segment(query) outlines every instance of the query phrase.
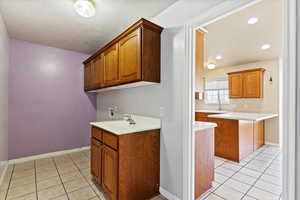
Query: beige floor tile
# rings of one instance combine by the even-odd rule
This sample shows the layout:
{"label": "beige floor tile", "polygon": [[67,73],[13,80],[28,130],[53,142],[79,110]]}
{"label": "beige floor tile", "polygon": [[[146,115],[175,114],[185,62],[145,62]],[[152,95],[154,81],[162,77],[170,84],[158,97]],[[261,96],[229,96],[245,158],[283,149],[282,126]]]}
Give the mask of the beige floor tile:
{"label": "beige floor tile", "polygon": [[48,200],[53,199],[59,197],[63,195],[65,195],[65,191],[62,185],[57,185],[59,186],[55,186],[44,190],[38,191],[38,199],[41,200]]}
{"label": "beige floor tile", "polygon": [[28,194],[20,197],[14,198],[11,200],[37,200],[37,194],[35,193],[30,193],[32,194]]}
{"label": "beige floor tile", "polygon": [[61,174],[68,173],[76,171],[78,171],[78,169],[75,165],[71,164],[73,165],[60,166],[56,167],[58,168],[58,172]]}
{"label": "beige floor tile", "polygon": [[65,188],[68,193],[69,193],[83,187],[85,187],[89,185],[86,180],[85,181],[82,177],[81,179],[77,179],[67,182],[64,183]]}
{"label": "beige floor tile", "polygon": [[21,178],[16,179],[12,179],[10,185],[11,189],[12,188],[25,185],[30,184],[34,184],[35,182],[35,176],[33,175],[34,176],[29,176]]}
{"label": "beige floor tile", "polygon": [[0,200],[5,200],[6,195],[7,191],[8,190],[0,190]]}
{"label": "beige floor tile", "polygon": [[12,179],[15,179],[22,178],[35,175],[35,170],[33,169],[29,169],[31,170],[18,171],[14,172],[16,171],[13,172]]}
{"label": "beige floor tile", "polygon": [[43,180],[48,179],[52,177],[58,176],[58,172],[57,171],[53,171],[51,172],[45,172],[37,173],[36,178],[38,183],[39,182]]}
{"label": "beige floor tile", "polygon": [[99,198],[99,197],[95,197],[89,200],[103,200]]}
{"label": "beige floor tile", "polygon": [[36,190],[35,184],[27,184],[29,185],[25,185],[13,188],[10,188],[8,192],[7,199],[8,200],[14,199],[14,198],[23,196],[27,194],[34,193]]}
{"label": "beige floor tile", "polygon": [[37,183],[37,187],[38,191],[54,186],[62,184],[60,179],[57,175],[56,177],[51,177],[53,178],[46,179]]}
{"label": "beige floor tile", "polygon": [[2,184],[0,186],[0,191],[7,190],[9,186],[10,182],[8,181],[4,181],[6,182],[2,182]]}
{"label": "beige floor tile", "polygon": [[56,197],[56,198],[50,200],[68,200],[68,199],[67,195],[63,195],[63,196]]}
{"label": "beige floor tile", "polygon": [[92,187],[84,187],[86,188],[82,188],[73,192],[69,193],[69,199],[72,200],[87,200],[92,198],[96,196],[96,195],[92,189],[90,188]]}
{"label": "beige floor tile", "polygon": [[77,179],[83,178],[80,172],[78,171],[74,171],[76,172],[72,172],[63,174],[60,175],[63,182],[67,182],[72,180]]}
{"label": "beige floor tile", "polygon": [[85,169],[90,168],[90,162],[88,161],[84,161],[76,163],[76,166],[80,169]]}

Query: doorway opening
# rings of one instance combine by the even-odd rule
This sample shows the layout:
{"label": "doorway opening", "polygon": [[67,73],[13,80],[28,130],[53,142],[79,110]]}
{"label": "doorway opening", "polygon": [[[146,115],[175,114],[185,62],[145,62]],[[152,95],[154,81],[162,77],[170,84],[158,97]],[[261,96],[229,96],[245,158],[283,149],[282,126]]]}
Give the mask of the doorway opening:
{"label": "doorway opening", "polygon": [[[264,0],[243,7],[230,14],[201,25],[193,29],[194,39],[194,65],[195,69],[194,80],[194,114],[198,127],[207,125],[213,131],[213,147],[208,145],[205,152],[198,153],[197,135],[207,135],[207,129],[196,131],[193,140],[195,160],[193,168],[194,172],[194,199],[281,199],[283,190],[282,183],[282,153],[284,132],[282,119],[283,113],[283,49],[284,31],[283,8],[284,0]],[[202,170],[202,176],[196,170]]]}

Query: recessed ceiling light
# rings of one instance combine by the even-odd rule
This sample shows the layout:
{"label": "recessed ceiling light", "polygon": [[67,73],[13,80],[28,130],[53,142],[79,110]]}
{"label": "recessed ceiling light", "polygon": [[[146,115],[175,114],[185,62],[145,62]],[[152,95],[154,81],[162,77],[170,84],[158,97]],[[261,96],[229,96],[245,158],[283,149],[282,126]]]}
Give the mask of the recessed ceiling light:
{"label": "recessed ceiling light", "polygon": [[261,46],[262,51],[263,50],[266,50],[272,47],[271,46],[270,44],[265,44]]}
{"label": "recessed ceiling light", "polygon": [[207,66],[207,68],[213,70],[211,69],[215,69],[216,65],[217,64],[212,63],[208,63]]}
{"label": "recessed ceiling light", "polygon": [[258,18],[256,17],[251,17],[250,19],[249,17],[248,24],[252,25],[257,23],[258,22]]}
{"label": "recessed ceiling light", "polygon": [[215,57],[217,58],[215,59],[219,60],[223,59],[222,55],[219,55]]}
{"label": "recessed ceiling light", "polygon": [[75,10],[80,16],[90,18],[88,17],[93,17],[95,14],[95,5],[93,1],[91,0],[76,0],[74,4],[74,8]]}

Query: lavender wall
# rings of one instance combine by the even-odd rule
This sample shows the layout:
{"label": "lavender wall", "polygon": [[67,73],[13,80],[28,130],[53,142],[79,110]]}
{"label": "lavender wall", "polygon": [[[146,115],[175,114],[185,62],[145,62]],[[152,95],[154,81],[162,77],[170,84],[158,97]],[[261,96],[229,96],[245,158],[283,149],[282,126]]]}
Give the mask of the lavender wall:
{"label": "lavender wall", "polygon": [[13,159],[22,157],[87,146],[89,143],[89,122],[96,120],[96,98],[94,94],[87,95],[83,90],[83,69],[82,62],[88,55],[60,49],[39,45],[17,40],[11,40],[10,52],[9,89],[9,159]]}
{"label": "lavender wall", "polygon": [[5,25],[0,13],[0,180],[5,165],[8,158],[8,104],[8,80],[9,58],[9,39]]}

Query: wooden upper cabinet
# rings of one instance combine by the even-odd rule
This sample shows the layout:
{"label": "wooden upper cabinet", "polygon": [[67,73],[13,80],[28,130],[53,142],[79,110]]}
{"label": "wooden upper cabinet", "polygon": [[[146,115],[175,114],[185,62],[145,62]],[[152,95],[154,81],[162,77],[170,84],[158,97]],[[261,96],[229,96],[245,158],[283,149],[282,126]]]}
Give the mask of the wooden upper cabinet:
{"label": "wooden upper cabinet", "polygon": [[[160,83],[160,52],[161,48],[160,35],[163,29],[163,28],[151,22],[144,19],[141,19],[93,55],[84,62],[85,67],[92,65],[90,72],[87,68],[85,71],[85,90],[87,91],[115,86],[137,82],[143,82],[138,85],[146,85],[152,83]],[[89,81],[93,82],[92,87],[87,87]],[[95,77],[88,74],[98,73]],[[138,84],[132,84],[132,86],[136,86]],[[94,81],[93,78],[97,78]]]}
{"label": "wooden upper cabinet", "polygon": [[228,80],[229,88],[229,92],[230,98],[242,98],[243,96],[243,77],[242,73],[236,73],[238,74],[233,74],[229,75]]}
{"label": "wooden upper cabinet", "polygon": [[87,63],[84,68],[84,90],[86,91],[90,89],[90,85],[91,77],[90,79],[91,74],[91,70],[90,63]]}
{"label": "wooden upper cabinet", "polygon": [[103,79],[103,57],[104,56],[100,55],[99,56],[95,58],[93,66],[93,81],[94,89],[98,89],[104,86]]}
{"label": "wooden upper cabinet", "polygon": [[105,146],[104,145],[102,152],[102,185],[106,192],[108,193],[112,200],[116,200],[117,198],[117,187],[118,167],[118,153],[114,150],[109,147]]}
{"label": "wooden upper cabinet", "polygon": [[125,83],[142,80],[141,79],[141,36],[140,38],[141,33],[141,29],[137,29],[137,30],[126,36],[119,42],[119,61],[120,83]]}
{"label": "wooden upper cabinet", "polygon": [[261,71],[251,71],[243,73],[243,81],[244,89],[243,87],[244,97],[249,98],[259,98],[263,97],[263,79],[262,75],[263,75]]}
{"label": "wooden upper cabinet", "polygon": [[103,81],[104,87],[109,86],[113,86],[119,83],[119,76],[118,57],[118,46],[117,44],[112,46],[111,47],[104,51],[103,56]]}
{"label": "wooden upper cabinet", "polygon": [[228,73],[229,86],[229,90],[230,98],[263,98],[263,85],[264,87],[263,80],[263,74],[265,70],[266,69],[260,68],[256,69],[254,69],[236,72]]}

